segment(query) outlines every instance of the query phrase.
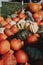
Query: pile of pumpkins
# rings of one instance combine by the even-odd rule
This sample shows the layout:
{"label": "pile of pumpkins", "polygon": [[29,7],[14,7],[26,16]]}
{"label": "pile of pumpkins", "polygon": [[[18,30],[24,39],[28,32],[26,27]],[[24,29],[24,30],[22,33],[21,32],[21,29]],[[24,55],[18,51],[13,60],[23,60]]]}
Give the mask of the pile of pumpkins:
{"label": "pile of pumpkins", "polygon": [[[40,37],[40,34],[38,34],[38,29],[39,31],[40,27],[43,27],[43,2],[40,4],[31,2],[27,4],[27,8],[19,11],[20,10],[16,11],[14,12],[16,13],[12,13],[14,14],[10,17],[12,18],[8,17],[6,19],[2,16],[0,16],[0,65],[31,65],[30,61],[31,61],[30,57],[28,55],[25,51],[25,50],[22,49],[26,46],[24,45],[29,45],[27,46],[31,45],[29,46],[36,44],[36,43]],[[38,63],[37,61],[37,65],[41,65]],[[10,38],[12,39],[9,39]]]}

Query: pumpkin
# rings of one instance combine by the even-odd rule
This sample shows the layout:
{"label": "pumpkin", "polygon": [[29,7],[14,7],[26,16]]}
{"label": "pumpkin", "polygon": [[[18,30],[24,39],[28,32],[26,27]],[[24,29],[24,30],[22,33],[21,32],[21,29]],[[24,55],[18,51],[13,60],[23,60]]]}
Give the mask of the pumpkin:
{"label": "pumpkin", "polygon": [[18,22],[20,20],[17,16],[16,18],[13,18],[13,21]]}
{"label": "pumpkin", "polygon": [[27,16],[23,13],[20,13],[18,17],[21,19]]}
{"label": "pumpkin", "polygon": [[3,60],[3,65],[17,65],[17,63],[16,59],[14,55],[9,53],[5,53],[7,54],[4,54],[2,58]]}
{"label": "pumpkin", "polygon": [[34,19],[31,12],[30,11],[26,11],[27,17],[28,15],[27,20],[35,21],[34,20]]}
{"label": "pumpkin", "polygon": [[41,22],[36,22],[39,27],[43,26],[43,22],[39,21]]}
{"label": "pumpkin", "polygon": [[0,61],[0,65],[3,65],[3,60],[1,59]]}
{"label": "pumpkin", "polygon": [[40,10],[38,13],[39,16],[42,17],[43,20],[43,10]]}
{"label": "pumpkin", "polygon": [[10,23],[11,26],[16,24],[16,22],[12,20]]}
{"label": "pumpkin", "polygon": [[11,29],[14,34],[18,32],[19,30],[17,26],[16,25],[12,25]]}
{"label": "pumpkin", "polygon": [[[17,33],[17,38],[22,39],[20,40],[24,40],[28,37],[27,36],[31,34],[31,32],[25,29],[21,30]],[[20,34],[20,35],[19,36],[19,34]],[[16,36],[16,35],[15,34],[15,36]]]}
{"label": "pumpkin", "polygon": [[32,33],[31,32],[25,29],[21,29],[23,30],[19,30],[16,34],[9,37],[6,39],[10,40],[14,38],[20,39],[21,40],[25,40],[27,37],[28,36]]}
{"label": "pumpkin", "polygon": [[31,21],[27,20],[25,24],[25,29],[29,30],[29,27],[30,23],[29,22]]}
{"label": "pumpkin", "polygon": [[14,35],[13,34],[13,33],[11,29],[7,28],[4,30],[4,33],[8,36]]}
{"label": "pumpkin", "polygon": [[33,21],[30,25],[30,30],[32,33],[36,33],[37,32],[39,28],[37,24],[34,22],[33,24]]}
{"label": "pumpkin", "polygon": [[38,43],[35,42],[37,42],[40,36],[40,35],[36,33],[34,34],[33,34],[29,36],[28,36],[26,40],[29,45],[33,45],[32,44],[34,45]]}
{"label": "pumpkin", "polygon": [[11,18],[7,17],[6,20],[7,23],[9,23],[13,20]]}
{"label": "pumpkin", "polygon": [[43,20],[43,11],[39,11],[39,12],[33,14],[33,18],[34,18],[36,22],[41,22],[39,21]]}
{"label": "pumpkin", "polygon": [[42,7],[42,6],[36,3],[31,2],[29,3],[28,4],[28,8],[30,11],[34,13],[39,11]]}
{"label": "pumpkin", "polygon": [[10,49],[10,42],[7,40],[3,40],[1,41],[0,42],[0,55],[7,53]]}
{"label": "pumpkin", "polygon": [[25,62],[29,61],[29,57],[28,56],[23,50],[19,50],[19,51],[15,53],[16,59],[18,63],[27,63]]}
{"label": "pumpkin", "polygon": [[11,23],[10,25],[9,23],[4,26],[6,28],[11,28]]}
{"label": "pumpkin", "polygon": [[36,33],[33,35],[36,36],[38,39],[40,36],[40,35]]}
{"label": "pumpkin", "polygon": [[0,22],[2,25],[3,26],[7,25],[7,22],[6,21],[2,21]]}
{"label": "pumpkin", "polygon": [[24,29],[25,23],[26,21],[22,19],[17,23],[17,27],[20,29]]}
{"label": "pumpkin", "polygon": [[32,47],[27,46],[25,49],[25,50],[30,57],[30,59],[36,61],[34,60],[42,59],[42,55],[43,56],[41,51],[39,49]]}
{"label": "pumpkin", "polygon": [[34,35],[31,35],[27,37],[27,41],[29,45],[33,44],[37,44],[34,42],[37,42],[38,38],[33,34]]}
{"label": "pumpkin", "polygon": [[24,42],[19,39],[15,39],[11,40],[11,41],[10,45],[12,49],[17,51],[18,50],[20,49],[24,46]]}
{"label": "pumpkin", "polygon": [[5,40],[7,38],[6,34],[2,33],[0,33],[0,41]]}
{"label": "pumpkin", "polygon": [[26,21],[22,19],[17,23],[17,27],[20,29],[24,29],[24,26]]}

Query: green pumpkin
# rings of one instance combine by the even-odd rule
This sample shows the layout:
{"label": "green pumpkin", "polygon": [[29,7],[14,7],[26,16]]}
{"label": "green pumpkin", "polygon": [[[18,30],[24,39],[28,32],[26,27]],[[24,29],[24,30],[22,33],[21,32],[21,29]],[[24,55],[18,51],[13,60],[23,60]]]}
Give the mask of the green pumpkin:
{"label": "green pumpkin", "polygon": [[23,30],[20,30],[14,35],[7,38],[9,40],[14,39],[12,38],[16,38],[22,40],[26,40],[27,36],[28,36],[33,33],[31,33],[31,32],[25,29],[21,29]]}
{"label": "green pumpkin", "polygon": [[28,30],[24,29],[22,30],[20,30],[16,35],[15,34],[16,38],[22,39],[20,40],[25,40],[27,37],[28,35],[29,37],[30,33]]}
{"label": "green pumpkin", "polygon": [[42,59],[43,55],[42,57],[42,53],[39,49],[32,47],[28,47],[30,46],[26,47],[25,49],[27,53],[30,57],[30,59],[35,60]]}

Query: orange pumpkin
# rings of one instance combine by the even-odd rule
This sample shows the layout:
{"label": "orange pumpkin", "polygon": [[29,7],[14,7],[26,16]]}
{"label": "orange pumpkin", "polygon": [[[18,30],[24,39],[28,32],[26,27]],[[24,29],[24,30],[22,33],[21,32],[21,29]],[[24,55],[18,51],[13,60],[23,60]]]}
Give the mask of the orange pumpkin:
{"label": "orange pumpkin", "polygon": [[27,16],[23,13],[20,13],[18,16],[20,19],[25,18]]}
{"label": "orange pumpkin", "polygon": [[11,28],[11,23],[10,25],[9,23],[4,26],[6,28]]}
{"label": "orange pumpkin", "polygon": [[28,9],[32,12],[34,13],[39,11],[40,9],[41,11],[42,6],[36,3],[31,2],[29,3],[28,4]]}
{"label": "orange pumpkin", "polygon": [[19,30],[16,25],[13,25],[11,28],[11,29],[14,34],[18,32]]}
{"label": "orange pumpkin", "polygon": [[43,10],[40,10],[38,13],[38,15],[42,17],[43,19]]}
{"label": "orange pumpkin", "polygon": [[36,22],[41,22],[39,21],[43,20],[43,11],[39,11],[39,12],[33,14],[33,18],[34,18]]}
{"label": "orange pumpkin", "polygon": [[34,34],[32,35],[31,35],[27,37],[27,41],[29,45],[34,44],[35,44],[36,41],[37,43],[38,37]]}
{"label": "orange pumpkin", "polygon": [[8,40],[3,40],[1,41],[0,42],[0,55],[4,54],[10,50],[10,44]]}
{"label": "orange pumpkin", "polygon": [[40,35],[36,33],[33,35],[36,36],[38,39],[40,36]]}
{"label": "orange pumpkin", "polygon": [[29,61],[29,57],[28,56],[23,50],[19,50],[19,51],[15,53],[16,59],[18,63],[25,63]]}
{"label": "orange pumpkin", "polygon": [[3,60],[1,59],[0,61],[0,65],[3,65]]}
{"label": "orange pumpkin", "polygon": [[9,53],[5,53],[7,54],[4,54],[2,58],[3,60],[3,65],[17,65],[17,63],[16,59],[14,55]]}
{"label": "orange pumpkin", "polygon": [[32,14],[33,18],[35,19],[39,17],[37,13],[33,13],[35,14]]}
{"label": "orange pumpkin", "polygon": [[7,38],[6,34],[2,33],[0,33],[0,41],[6,39]]}
{"label": "orange pumpkin", "polygon": [[19,50],[24,44],[24,42],[19,39],[15,39],[11,40],[11,43],[10,44],[12,49],[15,50]]}
{"label": "orange pumpkin", "polygon": [[13,32],[8,28],[7,27],[4,31],[4,33],[8,36],[14,35],[13,34]]}
{"label": "orange pumpkin", "polygon": [[43,22],[36,22],[39,27],[42,26],[43,26]]}
{"label": "orange pumpkin", "polygon": [[2,26],[4,26],[8,23],[5,21],[1,21],[0,24],[1,22]]}
{"label": "orange pumpkin", "polygon": [[40,21],[36,22],[38,26],[40,26],[40,22],[38,22]]}

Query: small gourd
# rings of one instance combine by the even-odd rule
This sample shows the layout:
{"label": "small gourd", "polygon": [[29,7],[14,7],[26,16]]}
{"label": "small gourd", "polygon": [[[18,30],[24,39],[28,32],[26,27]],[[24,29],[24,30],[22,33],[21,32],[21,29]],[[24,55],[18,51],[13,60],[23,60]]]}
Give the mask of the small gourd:
{"label": "small gourd", "polygon": [[29,20],[29,19],[34,22],[34,19],[31,12],[29,11],[26,12],[26,13],[28,16],[27,20]]}

